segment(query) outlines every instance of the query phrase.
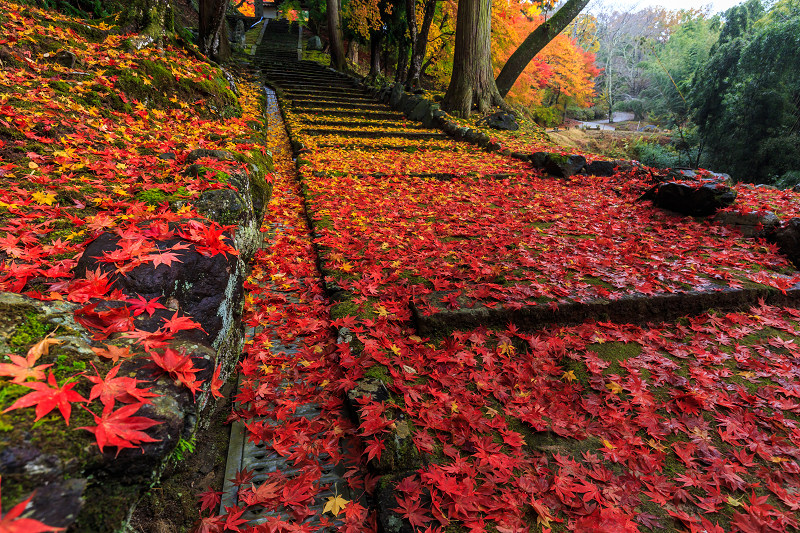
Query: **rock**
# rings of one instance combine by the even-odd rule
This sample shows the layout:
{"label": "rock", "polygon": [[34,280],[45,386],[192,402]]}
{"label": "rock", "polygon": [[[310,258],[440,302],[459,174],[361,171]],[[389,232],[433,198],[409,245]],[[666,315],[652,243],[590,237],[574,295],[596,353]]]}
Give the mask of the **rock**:
{"label": "rock", "polygon": [[733,211],[720,211],[714,217],[713,221],[718,224],[729,226],[736,228],[746,237],[751,237],[770,234],[781,222],[773,212],[766,212],[760,213],[756,212],[746,213],[741,213]]}
{"label": "rock", "polygon": [[188,164],[193,164],[200,159],[206,157],[226,161],[236,161],[237,159],[233,153],[225,150],[219,150],[203,149],[202,148],[193,150],[187,155],[186,162]]}
{"label": "rock", "polygon": [[73,53],[66,50],[60,50],[54,57],[54,61],[59,64],[67,68],[74,68],[76,61],[76,57]]}
{"label": "rock", "polygon": [[324,48],[321,38],[318,36],[313,36],[307,40],[306,45],[307,50],[316,51],[322,51]]}
{"label": "rock", "polygon": [[174,299],[180,315],[187,315],[200,323],[212,346],[219,347],[232,332],[241,317],[244,294],[242,286],[245,276],[245,266],[237,256],[230,254],[202,255],[193,243],[178,236],[165,239],[154,239],[152,244],[161,251],[178,244],[187,248],[174,253],[181,262],[174,262],[169,266],[162,264],[154,267],[152,263],[142,264],[123,274],[117,273],[115,264],[99,261],[104,255],[120,248],[122,239],[117,233],[105,232],[89,243],[75,269],[76,278],[85,277],[87,272],[97,270],[108,273],[114,287],[133,297],[140,295],[148,299],[159,297],[163,301]]}
{"label": "rock", "polygon": [[425,99],[421,99],[417,104],[411,111],[408,115],[409,119],[417,121],[422,121],[424,117],[431,112],[431,102]]}
{"label": "rock", "polygon": [[530,154],[529,159],[532,165],[538,168],[544,168],[546,162],[548,158],[549,154],[545,152],[537,152]]}
{"label": "rock", "polygon": [[650,196],[656,206],[660,208],[670,210],[687,216],[708,216],[714,214],[718,210],[733,204],[736,198],[736,192],[727,186],[715,184],[691,185],[672,182],[668,182],[657,185]]}
{"label": "rock", "polygon": [[494,129],[510,131],[515,131],[519,129],[519,126],[514,116],[504,112],[498,111],[487,116],[479,120],[477,124],[485,124]]}
{"label": "rock", "polygon": [[592,162],[588,164],[586,169],[588,174],[596,176],[605,177],[609,177],[614,175],[616,171],[616,164],[612,161],[604,161],[598,160]]}
{"label": "rock", "polygon": [[544,164],[544,168],[547,173],[553,176],[563,178],[568,178],[581,172],[586,166],[586,161],[585,157],[578,155],[570,155],[568,156],[550,153],[547,157]]}
{"label": "rock", "polygon": [[793,264],[796,268],[800,268],[800,218],[795,217],[784,223],[782,227],[777,230],[775,234],[774,239],[781,253],[787,257]]}
{"label": "rock", "polygon": [[[188,388],[175,382],[173,378],[157,371],[151,358],[140,355],[122,360],[118,376],[135,377],[161,397],[151,397],[151,403],[140,408],[135,415],[153,418],[158,424],[145,430],[149,436],[159,440],[136,448],[119,450],[111,445],[101,453],[95,443],[95,436],[86,431],[74,431],[75,427],[91,424],[91,416],[73,406],[70,428],[59,419],[35,425],[32,413],[21,410],[0,416],[15,422],[0,433],[0,471],[5,498],[15,498],[4,503],[11,506],[36,491],[24,514],[52,526],[68,528],[103,509],[102,517],[118,529],[141,494],[157,480],[167,459],[181,438],[190,439],[198,422],[198,412],[207,393],[199,393],[197,402]],[[88,317],[83,305],[64,302],[45,302],[10,293],[0,293],[0,349],[22,351],[39,340],[45,333],[29,336],[32,329],[53,333],[53,337],[60,341],[39,358],[38,364],[55,365],[71,364],[77,373],[81,367],[94,374],[89,363],[98,363],[102,375],[106,371],[90,347],[89,334],[74,316]],[[196,380],[210,381],[217,363],[217,352],[200,342],[174,338],[168,347],[188,354],[197,371]],[[93,308],[98,313],[126,306],[124,302],[104,301]],[[113,336],[108,342],[123,346],[132,342],[119,336]],[[112,528],[83,526],[81,531],[108,531]],[[89,406],[97,414],[103,407],[97,402]],[[20,331],[27,335],[20,340]]]}
{"label": "rock", "polygon": [[516,151],[512,151],[510,154],[511,157],[524,161],[529,161],[529,155],[521,152]]}
{"label": "rock", "polygon": [[74,523],[85,503],[83,495],[88,482],[85,478],[73,478],[54,481],[37,488],[30,505],[35,511],[29,516],[49,526],[65,528]]}
{"label": "rock", "polygon": [[402,106],[401,111],[408,117],[418,104],[425,100],[415,95],[409,95],[406,99]]}
{"label": "rock", "polygon": [[157,158],[161,160],[168,161],[175,161],[176,157],[175,153],[171,152],[165,152],[158,155]]}
{"label": "rock", "polygon": [[677,180],[690,179],[694,179],[698,176],[693,170],[687,169],[677,169],[673,168],[667,170],[667,179]]}
{"label": "rock", "polygon": [[389,104],[393,109],[397,109],[400,105],[402,100],[405,93],[401,84],[398,83],[394,85],[390,94]]}

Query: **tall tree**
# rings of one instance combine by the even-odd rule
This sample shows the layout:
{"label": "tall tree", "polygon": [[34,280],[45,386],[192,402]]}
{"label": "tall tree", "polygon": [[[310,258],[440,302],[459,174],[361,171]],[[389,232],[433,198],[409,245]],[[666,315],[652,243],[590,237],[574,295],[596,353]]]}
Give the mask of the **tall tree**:
{"label": "tall tree", "polygon": [[346,67],[346,59],[344,51],[342,30],[341,25],[340,0],[327,0],[327,12],[329,40],[329,48],[331,59],[331,66],[338,70],[344,70]]}
{"label": "tall tree", "polygon": [[228,0],[199,0],[199,29],[200,49],[203,54],[217,62],[222,62],[226,60],[230,57],[230,45],[227,38],[225,19],[225,15],[228,5]]}
{"label": "tall tree", "polygon": [[505,103],[496,85],[491,64],[491,0],[459,0],[457,13],[454,56],[452,77],[443,102],[443,107],[454,114],[466,117],[471,114],[473,105],[477,105],[479,112],[484,113],[496,105],[505,107]]}
{"label": "tall tree", "polygon": [[[590,0],[569,0],[547,21],[536,28],[510,57],[497,77],[496,86],[500,96],[505,97],[526,67],[537,54],[577,16]],[[459,17],[461,11],[459,1]]]}
{"label": "tall tree", "polygon": [[[437,0],[425,0],[423,10],[423,17],[421,26],[417,29],[416,17],[412,15],[409,19],[409,29],[411,34],[412,46],[412,52],[409,65],[408,74],[406,78],[406,85],[410,87],[415,87],[419,86],[419,81],[422,71],[423,60],[426,54],[429,36],[436,9]],[[410,13],[416,13],[416,0],[407,0]],[[414,27],[413,32],[411,29],[411,22],[412,18]]]}

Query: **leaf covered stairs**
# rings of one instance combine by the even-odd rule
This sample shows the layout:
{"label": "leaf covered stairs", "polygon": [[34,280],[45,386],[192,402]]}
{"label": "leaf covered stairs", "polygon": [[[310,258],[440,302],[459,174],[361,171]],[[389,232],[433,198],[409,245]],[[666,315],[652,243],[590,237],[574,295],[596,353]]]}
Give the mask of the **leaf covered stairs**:
{"label": "leaf covered stairs", "polygon": [[[312,62],[296,60],[296,36],[285,23],[270,24],[256,56],[256,64],[281,101],[283,119],[272,123],[289,131],[298,170],[291,169],[308,229],[294,236],[315,250],[315,267],[330,308],[324,322],[337,335],[332,345],[319,349],[334,363],[338,390],[353,418],[363,459],[380,480],[369,492],[383,531],[420,531],[431,524],[476,530],[492,525],[512,532],[563,521],[572,530],[589,530],[601,523],[616,531],[674,530],[677,524],[706,526],[707,515],[726,528],[753,519],[789,524],[794,498],[783,486],[800,487],[797,472],[782,463],[800,455],[792,421],[778,422],[765,411],[749,413],[774,430],[733,433],[726,412],[765,402],[786,415],[798,407],[779,391],[796,390],[797,372],[785,366],[800,353],[787,338],[800,336],[797,271],[770,247],[702,219],[682,218],[635,201],[646,186],[635,170],[604,179],[586,175],[557,181],[525,162],[479,149],[413,122],[375,100],[352,79]],[[757,496],[747,508],[723,508],[748,496],[758,486],[757,464],[743,449],[772,465],[768,519]],[[707,480],[689,495],[675,476]],[[722,460],[742,477],[717,477]],[[789,373],[795,382],[774,385]]]}

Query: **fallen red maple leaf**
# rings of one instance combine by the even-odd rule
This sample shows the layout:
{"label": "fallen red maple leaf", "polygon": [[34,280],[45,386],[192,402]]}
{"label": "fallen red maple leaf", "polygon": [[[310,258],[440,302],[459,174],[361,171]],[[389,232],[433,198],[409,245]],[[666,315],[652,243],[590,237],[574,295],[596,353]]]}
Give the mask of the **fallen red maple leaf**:
{"label": "fallen red maple leaf", "polygon": [[37,520],[30,518],[19,518],[33,497],[32,493],[28,498],[15,505],[4,515],[2,515],[2,508],[0,508],[0,533],[38,533],[56,531],[63,531],[64,528],[48,526]]}
{"label": "fallen red maple leaf", "polygon": [[130,304],[133,311],[133,316],[138,316],[145,312],[147,312],[149,316],[152,316],[156,309],[165,309],[167,308],[158,302],[158,297],[148,300],[145,299],[142,295],[138,295],[138,297],[129,299],[126,301]]}
{"label": "fallen red maple leaf", "polygon": [[67,382],[59,388],[53,374],[49,373],[46,383],[40,382],[22,383],[23,386],[36,390],[18,399],[3,412],[36,405],[36,422],[57,407],[68,425],[71,412],[71,402],[87,402],[87,400],[78,393],[72,390],[76,384],[75,382]]}
{"label": "fallen red maple leaf", "polygon": [[86,376],[88,380],[95,384],[90,392],[89,401],[99,397],[104,406],[113,406],[114,402],[118,400],[124,403],[133,403],[137,402],[148,403],[147,397],[156,397],[158,394],[151,393],[149,388],[145,389],[139,389],[135,386],[142,381],[129,377],[115,377],[121,366],[118,365],[109,370],[105,378],[98,376]]}
{"label": "fallen red maple leaf", "polygon": [[42,380],[45,376],[43,370],[52,366],[52,364],[38,365],[34,365],[39,356],[33,357],[30,354],[26,357],[9,354],[8,355],[12,362],[10,363],[0,363],[0,376],[9,376],[13,377],[12,382],[20,384],[25,382],[28,378],[32,378],[36,380]]}
{"label": "fallen red maple leaf", "polygon": [[142,431],[151,427],[163,423],[146,417],[132,416],[145,404],[141,403],[125,405],[116,411],[112,411],[113,406],[104,406],[101,418],[88,409],[87,410],[94,416],[96,427],[81,427],[76,429],[84,429],[94,434],[99,448],[102,453],[105,446],[114,446],[118,447],[117,454],[124,448],[134,448],[143,443],[157,442],[161,439],[154,439]]}
{"label": "fallen red maple leaf", "polygon": [[198,497],[198,500],[201,504],[201,513],[205,510],[213,511],[214,508],[218,506],[221,500],[222,492],[218,491],[213,491],[209,486],[206,491],[202,492]]}

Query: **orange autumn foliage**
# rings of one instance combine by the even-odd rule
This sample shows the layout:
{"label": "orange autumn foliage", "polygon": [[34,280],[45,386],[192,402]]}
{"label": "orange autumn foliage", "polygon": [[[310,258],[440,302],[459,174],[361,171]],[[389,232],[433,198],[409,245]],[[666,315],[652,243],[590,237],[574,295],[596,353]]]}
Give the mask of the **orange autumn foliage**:
{"label": "orange autumn foliage", "polygon": [[[531,61],[514,86],[509,94],[511,101],[530,107],[543,105],[546,90],[570,97],[578,106],[589,107],[594,93],[594,79],[600,72],[594,63],[594,54],[584,50],[572,39],[563,32],[555,38]],[[497,74],[510,56],[533,30],[545,21],[539,4],[523,3],[518,0],[495,0],[493,8],[492,35],[493,66]]]}

